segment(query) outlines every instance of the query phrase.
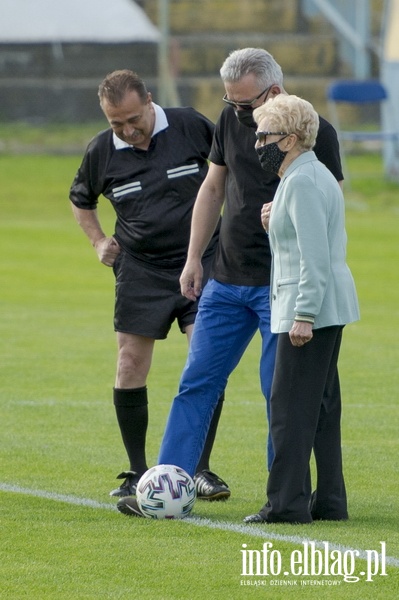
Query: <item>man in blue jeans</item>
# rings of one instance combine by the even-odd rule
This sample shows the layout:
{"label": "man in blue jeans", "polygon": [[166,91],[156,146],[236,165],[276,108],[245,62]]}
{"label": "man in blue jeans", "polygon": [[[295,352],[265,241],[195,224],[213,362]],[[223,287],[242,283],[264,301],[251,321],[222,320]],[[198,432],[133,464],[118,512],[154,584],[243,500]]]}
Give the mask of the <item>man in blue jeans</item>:
{"label": "man in blue jeans", "polygon": [[[284,92],[282,69],[265,49],[247,48],[232,52],[220,70],[226,93],[223,99],[227,105],[222,112],[216,125],[210,156],[209,171],[199,191],[193,211],[190,242],[186,264],[180,279],[182,295],[193,300],[201,296],[188,358],[180,382],[179,392],[173,402],[161,447],[158,462],[179,465],[193,477],[219,396],[224,389],[229,376],[239,362],[250,341],[259,328],[262,340],[260,367],[261,388],[266,400],[267,413],[269,418],[269,403],[276,347],[276,336],[270,332],[270,305],[269,301],[271,257],[268,239],[262,225],[260,216],[262,206],[273,199],[279,180],[277,176],[262,169],[254,148],[256,125],[252,117],[253,110],[274,96]],[[330,124],[320,117],[320,126],[315,149],[316,154],[340,182],[343,178],[336,132]],[[223,206],[223,214],[218,245],[210,278],[203,291],[201,258],[218,222]],[[137,514],[136,504],[127,499],[118,503],[118,509],[126,514]],[[268,469],[273,461],[273,450],[269,436],[267,454]]]}

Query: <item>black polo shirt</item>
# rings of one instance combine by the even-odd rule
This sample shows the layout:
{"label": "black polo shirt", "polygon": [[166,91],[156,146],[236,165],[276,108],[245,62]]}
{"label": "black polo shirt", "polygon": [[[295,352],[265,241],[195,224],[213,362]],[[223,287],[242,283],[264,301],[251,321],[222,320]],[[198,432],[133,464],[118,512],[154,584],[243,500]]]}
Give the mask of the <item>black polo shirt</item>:
{"label": "black polo shirt", "polygon": [[[189,241],[192,210],[198,190],[208,171],[207,160],[211,145],[214,126],[208,119],[191,108],[165,108],[168,127],[153,136],[150,146],[146,151],[129,147],[116,150],[113,141],[113,131],[109,129],[98,134],[90,143],[70,190],[70,200],[79,208],[91,210],[95,209],[101,194],[110,200],[116,212],[115,237],[123,249],[139,260],[163,267],[177,268],[184,265]],[[205,254],[213,252],[218,236],[217,230]]]}

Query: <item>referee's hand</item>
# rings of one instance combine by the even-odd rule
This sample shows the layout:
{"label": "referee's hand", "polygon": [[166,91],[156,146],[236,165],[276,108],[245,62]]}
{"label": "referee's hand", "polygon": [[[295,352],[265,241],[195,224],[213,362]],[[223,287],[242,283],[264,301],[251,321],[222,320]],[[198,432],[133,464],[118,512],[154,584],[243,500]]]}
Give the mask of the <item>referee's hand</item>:
{"label": "referee's hand", "polygon": [[195,301],[201,294],[202,290],[203,270],[201,261],[187,261],[180,278],[181,294],[190,300]]}
{"label": "referee's hand", "polygon": [[107,266],[112,267],[114,263],[116,258],[121,250],[119,245],[117,241],[112,237],[104,237],[96,242],[95,247],[100,262]]}

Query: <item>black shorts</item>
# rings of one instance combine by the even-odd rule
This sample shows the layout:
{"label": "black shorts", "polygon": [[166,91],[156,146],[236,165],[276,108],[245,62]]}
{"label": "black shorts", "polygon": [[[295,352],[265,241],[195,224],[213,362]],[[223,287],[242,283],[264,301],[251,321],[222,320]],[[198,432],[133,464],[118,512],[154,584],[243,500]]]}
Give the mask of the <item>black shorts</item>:
{"label": "black shorts", "polygon": [[[179,280],[183,267],[176,269],[169,269],[153,266],[135,259],[122,250],[114,263],[114,272],[116,281],[115,294],[114,331],[139,335],[153,339],[165,339],[175,319],[183,333],[186,327],[194,323],[198,307],[198,301],[193,302],[181,295]],[[203,287],[208,279],[213,257],[208,257],[203,260],[204,274]]]}

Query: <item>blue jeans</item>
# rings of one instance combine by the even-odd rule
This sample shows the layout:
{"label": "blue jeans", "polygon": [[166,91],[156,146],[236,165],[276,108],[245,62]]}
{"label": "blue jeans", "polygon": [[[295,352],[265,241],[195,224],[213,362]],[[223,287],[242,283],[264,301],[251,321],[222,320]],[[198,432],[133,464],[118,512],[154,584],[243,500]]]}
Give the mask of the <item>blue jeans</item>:
{"label": "blue jeans", "polygon": [[[181,467],[193,476],[202,452],[213,413],[219,398],[226,386],[229,376],[239,362],[244,352],[259,327],[262,339],[262,353],[260,363],[261,389],[267,400],[267,414],[269,419],[270,414],[269,403],[277,340],[277,336],[270,332],[270,317],[269,286],[240,286],[225,284],[210,279],[205,287],[200,301],[187,361],[181,377],[178,394],[173,401],[161,446],[158,464],[173,464]],[[268,463],[269,469],[273,458],[273,452],[270,435],[268,441]]]}

